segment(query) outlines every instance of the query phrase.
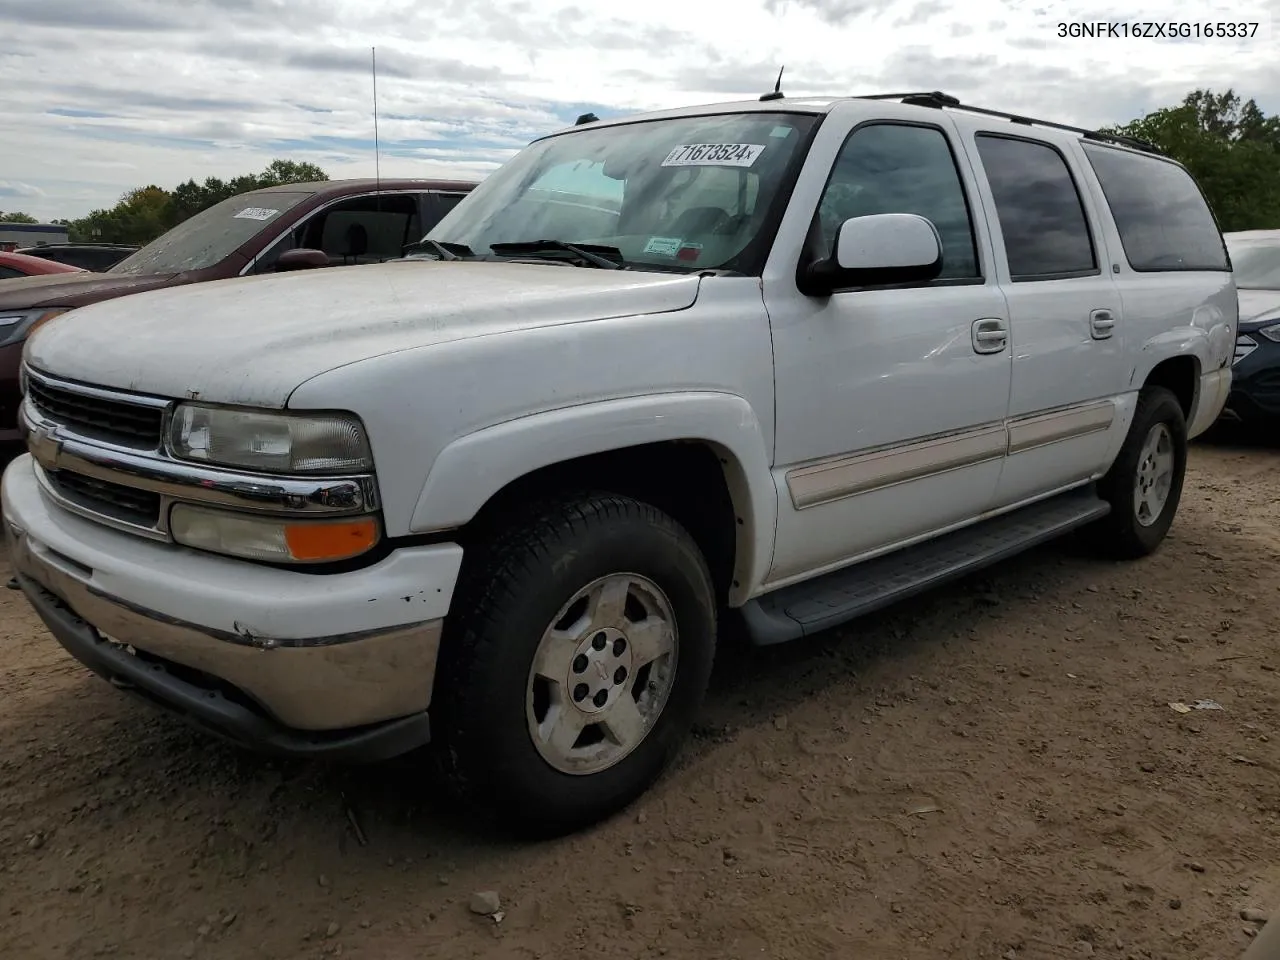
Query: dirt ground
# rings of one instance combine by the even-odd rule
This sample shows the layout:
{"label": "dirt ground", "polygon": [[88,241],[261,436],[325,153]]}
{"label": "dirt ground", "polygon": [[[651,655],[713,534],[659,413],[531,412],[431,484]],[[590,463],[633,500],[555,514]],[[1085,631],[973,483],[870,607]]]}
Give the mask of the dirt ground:
{"label": "dirt ground", "polygon": [[[411,761],[355,770],[265,761],[207,741],[92,677],[58,648],[16,592],[0,591],[0,958],[207,958],[219,960],[629,958],[914,960],[918,958],[1238,958],[1250,941],[1242,909],[1280,907],[1280,450],[1228,437],[1196,445],[1181,514],[1166,545],[1152,558],[1126,566],[1100,563],[1061,543],[808,644],[770,651],[725,650],[698,733],[674,770],[631,810],[597,829],[559,842],[523,846],[484,837],[447,814]],[[501,922],[470,914],[467,899],[481,889],[501,894]],[[1169,704],[1213,700],[1223,708],[1178,713]]]}

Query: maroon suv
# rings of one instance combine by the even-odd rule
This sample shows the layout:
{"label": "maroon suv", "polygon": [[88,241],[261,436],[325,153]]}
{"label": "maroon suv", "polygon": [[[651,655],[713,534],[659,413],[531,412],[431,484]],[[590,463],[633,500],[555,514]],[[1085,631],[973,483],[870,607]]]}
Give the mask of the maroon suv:
{"label": "maroon suv", "polygon": [[476,185],[470,181],[384,180],[340,180],[269,187],[232,197],[188,219],[102,273],[55,274],[0,281],[0,442],[21,439],[16,424],[20,394],[18,376],[23,345],[31,330],[60,313],[95,302],[152,289],[269,272],[379,262],[400,257],[405,247],[419,240]]}

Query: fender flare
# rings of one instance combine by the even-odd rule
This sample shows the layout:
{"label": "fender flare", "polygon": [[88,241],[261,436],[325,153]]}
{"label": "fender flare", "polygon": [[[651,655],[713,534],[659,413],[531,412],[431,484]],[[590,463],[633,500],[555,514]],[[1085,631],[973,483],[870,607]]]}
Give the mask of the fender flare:
{"label": "fender flare", "polygon": [[736,534],[735,584],[729,602],[742,603],[771,565],[778,510],[777,493],[772,477],[769,451],[762,427],[751,405],[741,396],[724,392],[700,391],[649,395],[592,402],[531,414],[480,429],[449,442],[432,463],[412,514],[410,529],[415,534],[453,530],[469,522],[491,498],[509,484],[540,469],[578,458],[657,442],[690,441],[706,443],[719,457],[739,524]]}

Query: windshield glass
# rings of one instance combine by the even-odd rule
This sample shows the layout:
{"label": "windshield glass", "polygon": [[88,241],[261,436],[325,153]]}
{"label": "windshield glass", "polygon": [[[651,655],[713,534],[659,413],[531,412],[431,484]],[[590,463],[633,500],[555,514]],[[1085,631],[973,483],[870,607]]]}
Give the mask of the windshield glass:
{"label": "windshield glass", "polygon": [[1280,290],[1280,238],[1267,241],[1237,241],[1227,240],[1236,285],[1238,289],[1270,290]]}
{"label": "windshield glass", "polygon": [[756,252],[756,243],[773,201],[790,175],[791,163],[816,118],[810,115],[756,112],[650,121],[572,132],[535,142],[486,179],[427,235],[428,240],[464,245],[478,256],[490,255],[492,244],[546,240],[617,248],[627,268],[689,271],[742,268]]}
{"label": "windshield glass", "polygon": [[225,200],[189,218],[106,271],[111,274],[138,275],[166,274],[204,269],[219,262],[289,210],[314,194],[300,191],[243,194]]}

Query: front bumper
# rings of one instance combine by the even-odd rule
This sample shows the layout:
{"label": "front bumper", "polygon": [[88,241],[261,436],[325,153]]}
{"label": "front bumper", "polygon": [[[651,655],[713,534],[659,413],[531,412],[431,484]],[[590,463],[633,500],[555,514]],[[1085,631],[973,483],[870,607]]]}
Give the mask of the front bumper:
{"label": "front bumper", "polygon": [[461,548],[453,544],[400,549],[375,565],[351,573],[323,575],[277,570],[145,540],[106,528],[57,508],[41,493],[30,456],[22,455],[6,469],[0,494],[11,563],[24,593],[59,642],[89,669],[226,739],[271,753],[356,760],[381,759],[411,750],[429,740],[428,713],[442,627],[461,561]]}

